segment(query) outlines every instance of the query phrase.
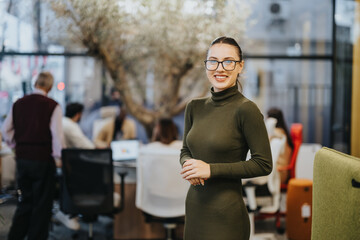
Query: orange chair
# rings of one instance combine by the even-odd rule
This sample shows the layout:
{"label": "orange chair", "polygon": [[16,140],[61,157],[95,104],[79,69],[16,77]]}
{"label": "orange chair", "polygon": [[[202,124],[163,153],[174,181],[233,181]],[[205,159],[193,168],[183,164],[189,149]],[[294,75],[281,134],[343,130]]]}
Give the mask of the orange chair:
{"label": "orange chair", "polygon": [[294,178],[289,181],[287,196],[287,200],[286,229],[288,239],[295,240],[302,240],[311,239],[311,233],[312,219],[311,215],[312,203],[312,189],[313,184],[312,180],[304,179]]}
{"label": "orange chair", "polygon": [[303,141],[303,125],[300,123],[294,123],[291,125],[290,132],[291,138],[293,142],[294,146],[294,147],[291,159],[289,165],[285,166],[281,166],[277,168],[279,172],[280,171],[289,171],[289,178],[287,182],[287,183],[282,183],[281,186],[281,191],[286,193],[287,189],[289,180],[293,178],[295,178],[295,170],[296,162],[299,150],[301,145]]}

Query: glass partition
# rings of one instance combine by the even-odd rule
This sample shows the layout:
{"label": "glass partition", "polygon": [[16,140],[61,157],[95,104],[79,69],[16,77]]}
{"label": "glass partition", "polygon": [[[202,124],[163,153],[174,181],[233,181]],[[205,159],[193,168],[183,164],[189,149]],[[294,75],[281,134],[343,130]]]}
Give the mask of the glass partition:
{"label": "glass partition", "polygon": [[[304,141],[320,143],[345,152],[350,152],[351,87],[354,33],[359,30],[354,22],[354,12],[360,1],[346,0],[258,0],[256,1],[245,1],[251,5],[252,13],[249,18],[246,33],[246,40],[240,43],[245,53],[246,61],[246,71],[243,75],[243,90],[245,95],[256,102],[264,113],[272,106],[280,107],[284,112],[288,125],[295,122],[304,123]],[[50,18],[56,20],[53,14],[44,0],[29,1],[24,0],[0,1],[0,116],[5,115],[13,101],[30,91],[32,78],[41,70],[51,70],[55,76],[56,85],[51,94],[62,106],[69,102],[77,101],[84,103],[87,109],[103,103],[113,84],[106,75],[102,64],[87,56],[69,57],[72,53],[58,43],[54,43],[46,31],[46,20]],[[39,56],[44,51],[57,54],[60,56]],[[84,52],[84,49],[78,49],[77,52]],[[11,1],[11,10],[7,9]],[[335,28],[333,28],[333,19],[335,19]]]}
{"label": "glass partition", "polygon": [[247,37],[248,39],[242,44],[247,54],[264,55],[266,54],[295,56],[304,55],[328,55],[332,53],[332,0],[304,0],[300,1],[284,0],[261,0],[251,2],[252,8],[252,14],[249,18],[248,22]]}
{"label": "glass partition", "polygon": [[331,61],[319,60],[263,60],[247,59],[245,65],[246,70],[243,76],[243,92],[245,96],[256,102],[264,114],[272,107],[280,108],[284,114],[288,127],[293,123],[298,122],[304,124],[304,142],[311,143],[320,143],[325,146],[330,146],[330,133],[331,94],[332,90],[331,83]]}

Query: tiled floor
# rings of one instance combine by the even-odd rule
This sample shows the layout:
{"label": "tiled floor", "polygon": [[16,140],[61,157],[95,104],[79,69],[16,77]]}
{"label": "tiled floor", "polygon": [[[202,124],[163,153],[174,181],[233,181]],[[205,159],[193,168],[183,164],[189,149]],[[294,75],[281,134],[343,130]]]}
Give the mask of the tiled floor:
{"label": "tiled floor", "polygon": [[[74,238],[79,240],[87,239],[88,224],[81,223],[81,229],[78,231],[73,231],[60,224],[54,223],[51,232],[50,230],[49,240],[68,240]],[[12,217],[14,213],[15,209],[15,202],[8,202],[4,204],[0,204],[0,214],[2,218],[0,216],[0,240],[5,240],[11,224]],[[268,220],[255,221],[255,234],[267,233],[271,233],[274,235],[270,238],[266,238],[260,237],[255,239],[269,240],[267,239],[280,240],[286,240],[286,234],[277,234],[275,228],[274,219],[266,219]],[[113,229],[112,219],[107,217],[100,217],[98,222],[94,223],[94,239],[99,240],[103,240],[112,239],[112,227]]]}

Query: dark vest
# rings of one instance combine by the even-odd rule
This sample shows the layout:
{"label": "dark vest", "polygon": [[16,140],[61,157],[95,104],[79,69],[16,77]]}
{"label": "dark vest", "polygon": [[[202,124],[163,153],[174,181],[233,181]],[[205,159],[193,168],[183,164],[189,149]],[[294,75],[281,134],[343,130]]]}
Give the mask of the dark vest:
{"label": "dark vest", "polygon": [[38,94],[31,94],[20,99],[14,103],[13,108],[14,137],[16,144],[15,150],[17,158],[41,161],[47,161],[52,160],[52,137],[50,129],[50,122],[52,114],[57,104],[57,102],[45,96]]}

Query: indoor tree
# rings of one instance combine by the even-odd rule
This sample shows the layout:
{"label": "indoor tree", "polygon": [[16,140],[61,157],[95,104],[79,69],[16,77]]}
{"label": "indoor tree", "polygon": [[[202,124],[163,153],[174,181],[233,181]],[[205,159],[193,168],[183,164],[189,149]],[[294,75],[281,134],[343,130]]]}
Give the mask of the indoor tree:
{"label": "indoor tree", "polygon": [[172,117],[183,111],[188,101],[194,97],[203,96],[208,90],[208,84],[204,73],[203,64],[209,43],[218,36],[232,36],[241,42],[243,38],[247,17],[251,11],[245,1],[223,0],[178,0],[174,1],[160,0],[59,0],[50,2],[58,20],[67,26],[67,32],[73,41],[80,43],[87,49],[88,54],[98,59],[103,63],[121,94],[122,100],[131,115],[144,125],[149,134],[156,119],[160,117]]}

